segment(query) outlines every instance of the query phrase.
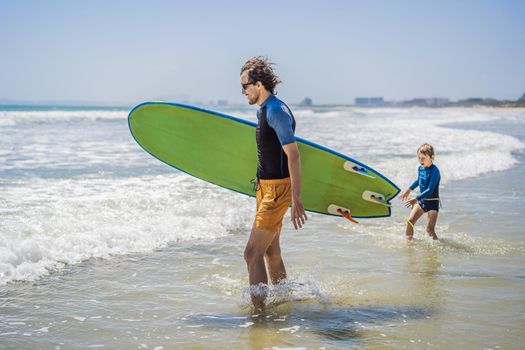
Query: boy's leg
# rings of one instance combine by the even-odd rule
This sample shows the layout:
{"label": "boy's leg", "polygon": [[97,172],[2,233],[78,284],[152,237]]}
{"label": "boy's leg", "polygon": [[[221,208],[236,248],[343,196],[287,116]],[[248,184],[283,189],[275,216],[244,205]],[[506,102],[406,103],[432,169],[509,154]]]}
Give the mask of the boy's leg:
{"label": "boy's leg", "polygon": [[435,226],[437,221],[438,215],[438,211],[434,210],[430,210],[428,213],[428,218],[427,231],[428,235],[434,239],[435,240],[439,239],[438,238],[435,232]]}
{"label": "boy's leg", "polygon": [[406,236],[407,240],[412,240],[414,232],[414,230],[413,226],[421,216],[422,216],[424,212],[420,205],[417,202],[413,207],[409,217],[408,220],[406,230]]}

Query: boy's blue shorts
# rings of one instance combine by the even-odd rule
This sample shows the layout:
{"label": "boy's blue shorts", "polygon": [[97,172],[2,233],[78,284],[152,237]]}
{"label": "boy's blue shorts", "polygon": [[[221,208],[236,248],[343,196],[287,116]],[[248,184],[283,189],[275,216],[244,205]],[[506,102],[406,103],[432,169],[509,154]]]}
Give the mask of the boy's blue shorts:
{"label": "boy's blue shorts", "polygon": [[431,211],[432,210],[439,211],[440,201],[438,200],[428,200],[422,199],[424,200],[419,200],[418,203],[424,211],[425,212]]}

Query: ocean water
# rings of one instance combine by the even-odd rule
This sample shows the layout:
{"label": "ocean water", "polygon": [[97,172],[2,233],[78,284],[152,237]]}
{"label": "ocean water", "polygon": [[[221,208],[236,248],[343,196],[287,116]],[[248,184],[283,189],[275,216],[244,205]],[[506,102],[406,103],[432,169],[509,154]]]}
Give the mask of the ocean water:
{"label": "ocean water", "polygon": [[[425,141],[436,147],[436,162],[442,173],[441,191],[443,203],[437,226],[438,242],[432,242],[425,235],[426,217],[418,221],[414,243],[407,244],[404,239],[405,221],[409,211],[395,198],[392,217],[362,221],[356,225],[342,219],[311,213],[305,228],[296,232],[286,216],[282,236],[282,250],[289,277],[288,282],[270,288],[268,313],[255,316],[250,310],[247,274],[242,255],[254,214],[255,200],[180,173],[148,155],[135,143],[127,128],[127,108],[0,107],[0,349],[58,349],[89,348],[124,349],[338,349],[359,348],[522,349],[525,342],[525,232],[524,227],[525,109],[424,109],[294,108],[298,135],[343,153],[377,169],[403,189],[417,177],[416,148]],[[255,121],[253,107],[224,107],[220,112]]]}

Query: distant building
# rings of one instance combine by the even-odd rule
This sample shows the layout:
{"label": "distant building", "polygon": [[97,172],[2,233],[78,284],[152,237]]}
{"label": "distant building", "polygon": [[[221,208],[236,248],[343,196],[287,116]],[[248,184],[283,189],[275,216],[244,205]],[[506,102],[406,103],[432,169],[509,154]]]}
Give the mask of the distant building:
{"label": "distant building", "polygon": [[384,104],[384,98],[382,97],[358,97],[360,98],[355,98],[354,103],[358,106],[383,106]]}
{"label": "distant building", "polygon": [[479,98],[475,97],[477,98],[469,98],[461,100],[460,101],[460,102],[471,103],[481,103],[485,100],[483,98]]}
{"label": "distant building", "polygon": [[431,98],[417,98],[409,100],[404,101],[403,100],[402,105],[409,106],[443,106],[449,104],[449,99],[445,98],[437,98],[433,97]]}
{"label": "distant building", "polygon": [[228,100],[222,99],[224,100],[218,100],[217,103],[218,106],[227,106],[228,104]]}
{"label": "distant building", "polygon": [[458,102],[459,105],[468,106],[479,105],[483,105],[484,103],[484,99],[482,98],[470,98],[466,99],[460,100]]}
{"label": "distant building", "polygon": [[447,104],[450,102],[448,98],[427,98],[426,100],[428,105],[433,106],[442,106]]}
{"label": "distant building", "polygon": [[307,97],[303,99],[299,104],[299,106],[301,106],[306,107],[311,106],[313,105],[312,100],[311,98]]}

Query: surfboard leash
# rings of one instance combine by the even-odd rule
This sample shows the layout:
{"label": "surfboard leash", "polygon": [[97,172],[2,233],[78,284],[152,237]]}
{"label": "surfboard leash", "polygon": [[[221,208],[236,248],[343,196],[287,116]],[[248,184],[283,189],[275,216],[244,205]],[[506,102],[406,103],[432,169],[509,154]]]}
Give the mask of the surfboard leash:
{"label": "surfboard leash", "polygon": [[391,209],[393,214],[395,213],[397,216],[402,217],[405,222],[411,226],[414,232],[414,234],[416,233],[416,229],[414,224],[406,217],[404,213],[403,213],[396,207],[392,206],[390,207]]}

